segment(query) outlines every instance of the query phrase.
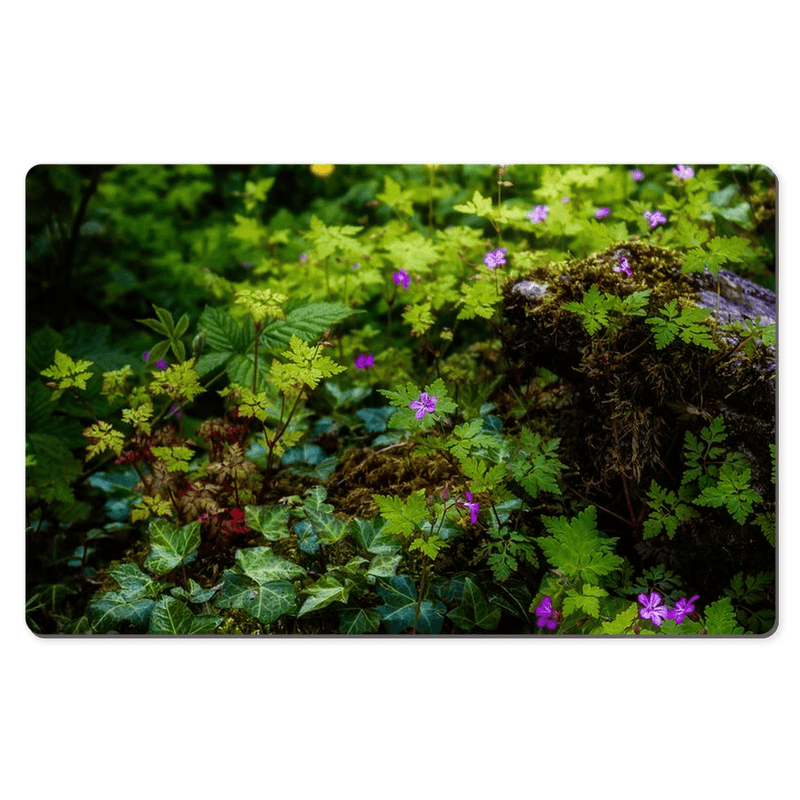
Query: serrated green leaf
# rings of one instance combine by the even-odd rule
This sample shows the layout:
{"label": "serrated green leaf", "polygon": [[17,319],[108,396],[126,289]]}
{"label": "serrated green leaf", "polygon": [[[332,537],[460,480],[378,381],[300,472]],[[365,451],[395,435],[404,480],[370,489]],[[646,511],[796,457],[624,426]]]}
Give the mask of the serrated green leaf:
{"label": "serrated green leaf", "polygon": [[732,605],[730,598],[724,597],[707,606],[704,613],[707,633],[710,635],[720,635],[743,634],[745,630],[737,624],[735,611]]}
{"label": "serrated green leaf", "polygon": [[378,506],[383,517],[387,521],[383,531],[388,534],[396,533],[406,537],[414,532],[421,521],[427,518],[428,510],[425,498],[425,489],[418,489],[404,501],[399,498],[379,495],[373,495],[373,500]]}
{"label": "serrated green leaf", "polygon": [[318,341],[324,332],[332,328],[338,323],[358,312],[345,304],[330,302],[314,302],[295,307],[287,312],[285,320],[268,320],[261,333],[261,341],[265,347],[280,350],[285,349],[290,343],[293,335],[310,344]]}

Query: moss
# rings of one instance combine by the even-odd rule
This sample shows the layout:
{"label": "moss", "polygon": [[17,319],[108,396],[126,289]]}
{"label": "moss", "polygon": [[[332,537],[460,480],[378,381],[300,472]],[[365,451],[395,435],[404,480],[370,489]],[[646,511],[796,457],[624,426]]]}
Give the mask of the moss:
{"label": "moss", "polygon": [[[774,501],[769,444],[775,441],[775,351],[760,344],[746,357],[738,339],[720,325],[714,334],[719,350],[709,350],[677,340],[659,351],[645,317],[626,317],[620,330],[588,335],[579,316],[562,308],[566,302],[579,301],[593,283],[602,291],[623,297],[646,288],[651,290],[647,317],[672,298],[696,299],[694,283],[681,272],[681,253],[640,241],[627,241],[583,259],[544,265],[504,288],[504,311],[507,322],[503,351],[511,367],[499,397],[525,397],[530,404],[522,419],[533,427],[547,426],[551,435],[562,439],[559,455],[571,468],[567,501],[597,504],[607,531],[622,535],[622,554],[649,559],[654,542],[643,542],[641,528],[648,511],[647,494],[652,479],[673,490],[681,484],[683,443],[687,430],[697,435],[712,417],[722,416],[728,433],[727,448],[742,453],[752,465],[752,486],[763,495],[767,510]],[[714,572],[724,588],[730,572],[774,562],[774,551],[756,528],[736,525],[723,509],[702,509],[699,517],[678,532],[686,538],[669,542],[673,562],[677,558],[685,574],[693,557],[704,559],[695,577],[706,582]],[[546,392],[535,385],[543,367],[560,377]],[[613,270],[622,254],[628,259],[634,274],[629,278]],[[736,555],[707,564],[715,547]],[[693,550],[692,542],[703,534],[711,538]],[[552,390],[558,385],[561,404],[552,402]],[[530,290],[547,284],[545,292]]]}
{"label": "moss", "polygon": [[336,505],[337,510],[348,516],[369,519],[377,515],[379,510],[372,498],[374,494],[390,494],[404,498],[420,488],[433,492],[458,479],[458,470],[441,454],[417,457],[412,456],[415,445],[409,441],[377,451],[367,448],[355,448],[345,452],[336,471],[330,478],[328,500]]}

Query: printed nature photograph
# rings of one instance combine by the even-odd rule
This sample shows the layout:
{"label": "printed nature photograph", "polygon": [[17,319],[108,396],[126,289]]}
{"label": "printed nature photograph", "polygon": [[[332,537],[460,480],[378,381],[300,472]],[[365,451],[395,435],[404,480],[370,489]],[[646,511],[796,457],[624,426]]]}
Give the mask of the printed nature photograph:
{"label": "printed nature photograph", "polygon": [[262,636],[767,637],[777,626],[776,445],[776,175],[763,164],[665,164],[140,165],[37,165],[26,174],[25,412],[26,621],[35,636]]}

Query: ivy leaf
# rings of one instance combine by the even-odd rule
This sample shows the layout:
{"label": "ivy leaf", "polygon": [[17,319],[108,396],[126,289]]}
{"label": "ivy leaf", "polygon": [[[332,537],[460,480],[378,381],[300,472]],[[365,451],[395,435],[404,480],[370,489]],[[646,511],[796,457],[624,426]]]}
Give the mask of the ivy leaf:
{"label": "ivy leaf", "polygon": [[341,634],[353,634],[376,633],[379,627],[381,618],[379,613],[373,609],[366,609],[355,608],[351,609],[346,609],[341,612],[339,629]]}
{"label": "ivy leaf", "polygon": [[164,597],[155,604],[150,615],[148,634],[182,635],[210,633],[223,621],[220,617],[205,615],[196,616],[179,600],[173,597]]}
{"label": "ivy leaf", "polygon": [[[417,604],[417,592],[414,584],[408,576],[402,575],[380,580],[376,589],[386,603],[376,609],[389,634],[397,634],[413,627]],[[417,632],[421,634],[436,634],[440,632],[443,622],[443,615],[447,607],[438,601],[434,603],[423,601],[420,605]]]}
{"label": "ivy leaf", "polygon": [[195,559],[201,542],[199,521],[191,522],[179,528],[170,522],[159,520],[153,520],[150,524],[149,529],[151,549],[144,561],[144,566],[151,572],[158,575],[164,575],[182,564],[190,563]]}
{"label": "ivy leaf", "polygon": [[87,613],[93,629],[101,634],[114,629],[120,622],[126,621],[140,629],[144,628],[155,604],[154,600],[149,598],[131,599],[118,592],[109,592],[90,602],[87,608]]}
{"label": "ivy leaf", "polygon": [[470,630],[476,626],[488,630],[494,630],[500,622],[501,610],[496,606],[489,604],[480,589],[470,578],[466,577],[464,581],[464,587],[460,605],[447,614],[459,628]]}
{"label": "ivy leaf", "polygon": [[258,584],[263,584],[278,580],[290,580],[306,575],[305,570],[299,565],[275,555],[270,547],[255,547],[236,551],[235,561],[238,568],[246,575]]}
{"label": "ivy leaf", "polygon": [[289,536],[288,521],[289,509],[285,506],[245,506],[245,522],[248,527],[261,533],[269,541],[279,541]]}
{"label": "ivy leaf", "polygon": [[313,584],[301,591],[309,595],[296,615],[299,617],[312,611],[321,609],[335,602],[347,602],[353,585],[351,581],[346,581],[344,585],[335,578],[329,575],[324,575]]}
{"label": "ivy leaf", "polygon": [[367,574],[374,577],[390,577],[396,574],[396,570],[402,560],[402,555],[397,554],[395,555],[383,554],[385,555],[376,555],[369,563]]}
{"label": "ivy leaf", "polygon": [[370,553],[380,556],[391,556],[397,553],[401,547],[400,541],[388,532],[386,524],[381,525],[374,520],[367,520],[356,518],[353,533],[354,537],[360,546]]}
{"label": "ivy leaf", "polygon": [[293,585],[288,580],[271,580],[261,584],[257,584],[240,572],[233,570],[227,570],[223,573],[221,590],[213,603],[219,608],[241,608],[260,622],[267,625],[272,623],[284,614],[296,612],[296,593]]}

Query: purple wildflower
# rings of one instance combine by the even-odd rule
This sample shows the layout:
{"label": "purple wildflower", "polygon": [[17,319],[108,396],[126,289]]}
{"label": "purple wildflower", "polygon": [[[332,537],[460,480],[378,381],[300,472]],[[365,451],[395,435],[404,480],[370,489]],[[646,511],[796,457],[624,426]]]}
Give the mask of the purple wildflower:
{"label": "purple wildflower", "polygon": [[354,364],[357,369],[362,370],[373,367],[374,365],[374,354],[366,354],[362,353],[355,359]]}
{"label": "purple wildflower", "polygon": [[658,627],[664,618],[667,618],[669,613],[666,605],[660,605],[661,601],[660,593],[652,592],[649,597],[645,594],[638,594],[638,600],[644,607],[639,610],[639,616],[644,619],[650,619],[653,624]]}
{"label": "purple wildflower", "polygon": [[182,413],[177,404],[173,404],[169,410],[169,415],[174,415],[177,419],[181,419]]}
{"label": "purple wildflower", "polygon": [[491,269],[495,269],[498,266],[506,265],[505,256],[507,252],[507,248],[500,248],[493,251],[489,251],[484,258],[484,262],[487,267]]}
{"label": "purple wildflower", "polygon": [[353,264],[352,267],[353,270],[357,270],[361,268],[361,264],[358,262],[357,262]]}
{"label": "purple wildflower", "polygon": [[546,220],[549,210],[549,206],[537,205],[526,215],[533,223],[537,223]]}
{"label": "purple wildflower", "polygon": [[594,217],[598,219],[604,218],[610,214],[610,208],[606,207],[602,207],[597,209],[594,213]]}
{"label": "purple wildflower", "polygon": [[668,619],[674,619],[676,624],[680,624],[686,616],[694,611],[694,601],[699,599],[699,595],[695,595],[688,599],[683,598],[676,603],[674,609],[668,611],[666,615]]}
{"label": "purple wildflower", "polygon": [[396,285],[402,285],[404,289],[408,290],[410,283],[410,277],[408,273],[403,270],[399,270],[392,273],[393,280]]}
{"label": "purple wildflower", "polygon": [[570,197],[568,196],[566,196],[562,198],[561,201],[562,204],[566,204],[570,202]]}
{"label": "purple wildflower", "polygon": [[684,180],[689,179],[694,177],[694,170],[690,167],[684,166],[686,165],[678,164],[672,171],[679,179]]}
{"label": "purple wildflower", "polygon": [[250,269],[254,266],[254,262],[240,262],[239,266],[242,268],[246,269]]}
{"label": "purple wildflower", "polygon": [[626,257],[622,256],[619,260],[619,265],[613,267],[613,271],[624,272],[628,276],[632,276],[632,271],[630,267],[629,263]]}
{"label": "purple wildflower", "polygon": [[422,392],[420,395],[419,400],[411,402],[409,408],[416,411],[415,416],[418,419],[422,419],[426,413],[433,413],[435,412],[438,399],[436,396],[429,396],[427,392]]}
{"label": "purple wildflower", "polygon": [[308,257],[307,253],[301,253],[299,257],[300,262],[306,262],[308,258]]}
{"label": "purple wildflower", "polygon": [[655,211],[645,211],[643,215],[648,221],[650,228],[654,228],[658,225],[667,223],[667,219],[663,213],[657,210]]}
{"label": "purple wildflower", "polygon": [[546,627],[550,630],[554,630],[557,626],[560,616],[559,612],[553,609],[550,596],[545,596],[540,604],[534,608],[534,612],[537,618],[536,622],[537,626],[541,628]]}
{"label": "purple wildflower", "polygon": [[468,509],[470,512],[470,522],[473,524],[477,522],[477,516],[481,505],[477,501],[473,502],[471,491],[466,493],[466,501],[457,501],[457,507]]}
{"label": "purple wildflower", "polygon": [[640,181],[644,179],[644,173],[638,169],[634,169],[629,173],[631,178],[635,181]]}
{"label": "purple wildflower", "polygon": [[[165,370],[168,368],[168,362],[164,359],[160,359],[155,365],[158,369]],[[150,354],[150,350],[143,352],[142,357],[143,355],[143,359],[147,364]]]}

